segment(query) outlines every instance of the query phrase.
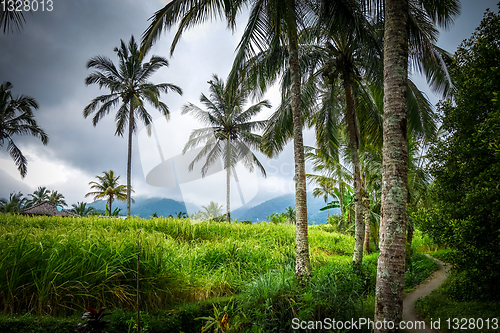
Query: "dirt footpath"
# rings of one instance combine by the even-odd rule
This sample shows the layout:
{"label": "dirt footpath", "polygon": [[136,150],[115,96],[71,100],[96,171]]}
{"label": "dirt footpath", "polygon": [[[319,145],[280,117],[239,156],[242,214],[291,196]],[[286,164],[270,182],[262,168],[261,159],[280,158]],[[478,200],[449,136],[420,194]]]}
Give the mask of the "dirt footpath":
{"label": "dirt footpath", "polygon": [[[415,310],[414,303],[417,299],[421,298],[428,295],[435,289],[440,286],[447,276],[448,271],[450,266],[446,264],[435,258],[431,257],[438,263],[440,267],[438,271],[434,272],[425,282],[417,286],[414,291],[406,294],[403,301],[403,320],[407,322],[411,321],[414,323],[418,321],[423,321],[417,315]],[[430,323],[426,322],[425,329],[407,329],[406,332],[431,333],[438,333],[438,330],[434,330],[430,328]]]}

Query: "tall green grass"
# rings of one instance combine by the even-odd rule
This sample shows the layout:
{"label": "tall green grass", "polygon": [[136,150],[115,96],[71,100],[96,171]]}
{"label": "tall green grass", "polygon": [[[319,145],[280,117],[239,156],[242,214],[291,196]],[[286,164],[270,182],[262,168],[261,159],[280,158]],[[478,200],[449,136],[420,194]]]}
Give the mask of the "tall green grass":
{"label": "tall green grass", "polygon": [[[14,215],[0,215],[0,308],[5,313],[69,314],[80,311],[88,305],[103,305],[110,308],[133,308],[136,294],[136,277],[137,253],[140,259],[140,283],[141,309],[146,310],[165,308],[183,302],[231,295],[241,292],[246,285],[270,271],[293,267],[295,263],[295,226],[263,223],[259,224],[209,223],[191,224],[187,219],[130,219],[39,217],[29,217]],[[353,238],[311,227],[310,232],[311,257],[314,267],[320,267],[340,254],[352,255]]]}

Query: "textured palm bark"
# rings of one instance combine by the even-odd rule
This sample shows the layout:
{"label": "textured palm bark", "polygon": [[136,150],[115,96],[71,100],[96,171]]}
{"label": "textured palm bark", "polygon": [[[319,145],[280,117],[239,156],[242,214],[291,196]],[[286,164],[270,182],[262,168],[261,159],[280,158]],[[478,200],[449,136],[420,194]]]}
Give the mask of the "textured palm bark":
{"label": "textured palm bark", "polygon": [[230,147],[230,139],[228,134],[227,154],[226,159],[227,157],[226,170],[226,184],[227,188],[226,199],[226,212],[227,210],[226,217],[226,222],[230,222],[230,175],[231,177],[230,170],[231,170],[230,163],[230,152],[231,154]]}
{"label": "textured palm bark", "polygon": [[365,218],[364,216],[365,223],[365,227],[364,246],[364,250],[367,254],[371,252],[370,249],[370,238],[371,234],[370,227],[370,207],[369,198],[367,192],[365,191],[365,187],[364,185],[362,186],[363,190],[363,201]]}
{"label": "textured palm bark", "polygon": [[343,196],[343,186],[341,174],[340,165],[340,163],[337,167],[337,174],[338,178],[339,192],[340,198],[337,199],[339,199],[340,207],[340,213],[341,227],[343,231],[344,229],[344,215]]}
{"label": "textured palm bark", "polygon": [[111,197],[108,201],[109,212],[108,213],[111,218],[112,207],[111,209],[112,203]]}
{"label": "textured palm bark", "polygon": [[407,187],[407,166],[408,162],[407,131],[407,100],[406,95],[407,87],[408,51],[408,0],[386,0],[385,7],[384,56],[384,86],[383,149],[382,200],[380,234],[380,254],[378,259],[377,276],[375,295],[375,322],[389,321],[395,324],[392,328],[387,325],[381,329],[375,329],[375,332],[398,332],[397,328],[402,318],[405,263],[405,251]]}
{"label": "textured palm bark", "polygon": [[360,269],[363,256],[364,227],[363,214],[362,197],[360,171],[360,164],[358,152],[359,142],[355,111],[354,99],[352,95],[351,84],[348,73],[344,73],[344,86],[346,98],[346,113],[348,140],[348,145],[353,165],[353,171],[355,202],[355,244],[353,260],[353,264],[355,268]]}
{"label": "textured palm bark", "polygon": [[302,128],[301,99],[300,88],[301,82],[298,55],[297,37],[296,29],[289,28],[288,34],[290,55],[289,60],[289,65],[291,74],[292,88],[293,138],[294,138],[295,186],[296,214],[296,277],[300,278],[311,274],[311,267],[309,253],[307,213],[306,181],[305,174],[305,165],[303,141]]}
{"label": "textured palm bark", "polygon": [[[128,148],[127,171],[127,217],[131,217],[131,168],[132,148],[133,123],[133,114],[134,110],[131,102],[130,101],[129,122],[128,144]],[[110,208],[110,215],[111,213],[111,206]]]}

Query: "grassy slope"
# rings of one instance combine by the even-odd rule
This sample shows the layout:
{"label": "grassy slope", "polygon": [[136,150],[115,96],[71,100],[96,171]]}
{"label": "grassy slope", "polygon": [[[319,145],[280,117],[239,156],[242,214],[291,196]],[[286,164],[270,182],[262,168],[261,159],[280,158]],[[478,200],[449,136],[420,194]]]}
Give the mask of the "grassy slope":
{"label": "grassy slope", "polygon": [[[49,314],[81,309],[89,303],[106,305],[110,307],[134,307],[136,255],[139,251],[141,268],[141,291],[149,296],[143,298],[144,307],[148,309],[161,308],[187,300],[201,300],[213,297],[232,295],[241,291],[242,286],[256,277],[269,271],[294,266],[294,254],[295,232],[293,226],[268,224],[251,225],[219,223],[203,223],[192,225],[186,220],[157,219],[149,220],[127,220],[90,218],[26,217],[3,214],[0,218],[0,275],[7,278],[0,280],[0,301],[5,313],[24,311]],[[327,232],[311,228],[310,240],[313,265],[318,265],[327,261],[332,255],[352,253],[353,241],[351,237]]]}
{"label": "grassy slope", "polygon": [[[260,327],[287,327],[294,316],[319,319],[329,317],[341,318],[372,317],[377,253],[365,257],[362,276],[355,275],[350,264],[354,242],[351,236],[333,233],[329,225],[310,226],[310,248],[314,273],[310,283],[305,287],[297,284],[294,278],[295,250],[295,226],[263,223],[250,225],[206,222],[192,225],[189,221],[172,219],[132,220],[90,218],[26,217],[0,214],[0,275],[7,278],[0,280],[0,305],[5,313],[23,313],[61,315],[81,314],[88,305],[96,306],[104,305],[115,313],[110,318],[119,325],[109,332],[123,332],[134,308],[136,275],[137,252],[140,258],[141,309],[151,314],[157,314],[154,321],[159,328],[154,332],[183,327],[184,331],[199,331],[200,324],[192,326],[194,318],[204,313],[213,314],[214,310],[228,305],[228,298],[238,294],[231,319],[234,325],[243,325],[250,320],[259,322]],[[28,323],[25,328],[42,319],[23,316],[15,320]],[[13,323],[4,316],[0,321],[0,329],[4,320],[8,328]],[[419,273],[421,264],[417,264],[412,271]],[[222,305],[213,308],[213,301]],[[60,322],[65,328],[69,322]]]}

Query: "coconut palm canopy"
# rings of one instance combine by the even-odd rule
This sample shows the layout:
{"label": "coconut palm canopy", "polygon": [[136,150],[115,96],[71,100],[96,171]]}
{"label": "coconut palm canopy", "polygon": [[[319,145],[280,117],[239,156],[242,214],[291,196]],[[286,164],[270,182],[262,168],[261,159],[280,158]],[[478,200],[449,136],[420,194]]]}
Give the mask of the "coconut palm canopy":
{"label": "coconut palm canopy", "polygon": [[[105,93],[96,87],[85,87],[82,81],[90,72],[85,67],[86,61],[96,55],[102,54],[110,58],[114,57],[113,47],[118,46],[120,39],[128,40],[130,34],[139,38],[149,24],[148,19],[167,1],[116,1],[89,0],[76,2],[54,1],[54,11],[36,13],[24,15],[26,21],[21,31],[6,34],[0,33],[1,51],[0,82],[9,81],[14,85],[12,92],[14,96],[24,94],[31,96],[39,103],[39,110],[34,110],[36,122],[49,134],[50,142],[44,147],[36,137],[14,137],[14,141],[28,159],[28,179],[34,177],[27,186],[11,170],[14,163],[1,147],[0,197],[8,198],[10,193],[20,191],[31,194],[40,184],[64,192],[67,204],[84,201],[84,194],[89,191],[88,182],[103,171],[111,169],[120,174],[124,184],[126,176],[126,143],[123,138],[115,137],[114,111],[100,122],[97,128],[93,128],[90,120],[81,118],[81,111],[93,98]],[[244,9],[237,19],[237,29],[234,34],[226,28],[226,22],[214,20],[186,30],[179,41],[173,58],[169,58],[170,65],[168,69],[158,71],[152,82],[172,82],[184,89],[183,98],[170,94],[166,95],[164,102],[169,106],[173,119],[187,101],[197,102],[200,92],[208,92],[207,82],[214,72],[225,78],[230,70],[239,38],[245,27],[248,10]],[[437,45],[452,53],[458,44],[470,35],[478,25],[486,8],[496,9],[497,0],[462,1],[463,13],[451,30],[442,32]],[[141,176],[141,150],[134,144],[133,167],[133,184],[137,197],[145,194],[177,198],[173,188],[151,188]],[[176,30],[174,26],[171,31],[163,33],[150,53],[168,57],[171,39]],[[196,126],[192,117],[182,116],[171,135],[174,139],[179,131],[189,133]],[[31,173],[31,168],[38,167],[39,163],[51,163],[55,166],[56,162],[63,172],[50,171],[44,175]],[[268,180],[288,184],[290,175],[279,172],[272,174],[268,168]],[[280,156],[280,160],[271,163],[279,167],[285,162],[290,171],[290,150],[287,155]],[[276,107],[280,100],[279,92],[265,96]],[[64,183],[57,187],[52,184],[62,172],[68,176]],[[194,201],[210,194],[211,189],[198,189]],[[429,89],[427,93],[433,105],[438,100]],[[154,118],[160,115],[152,107],[149,112]],[[425,80],[419,80],[419,88],[426,85]],[[262,165],[267,166],[268,160],[262,159]],[[306,144],[310,145],[315,142],[308,141],[305,133]],[[241,185],[245,186],[246,179],[240,179]],[[266,191],[268,198],[272,195]]]}

